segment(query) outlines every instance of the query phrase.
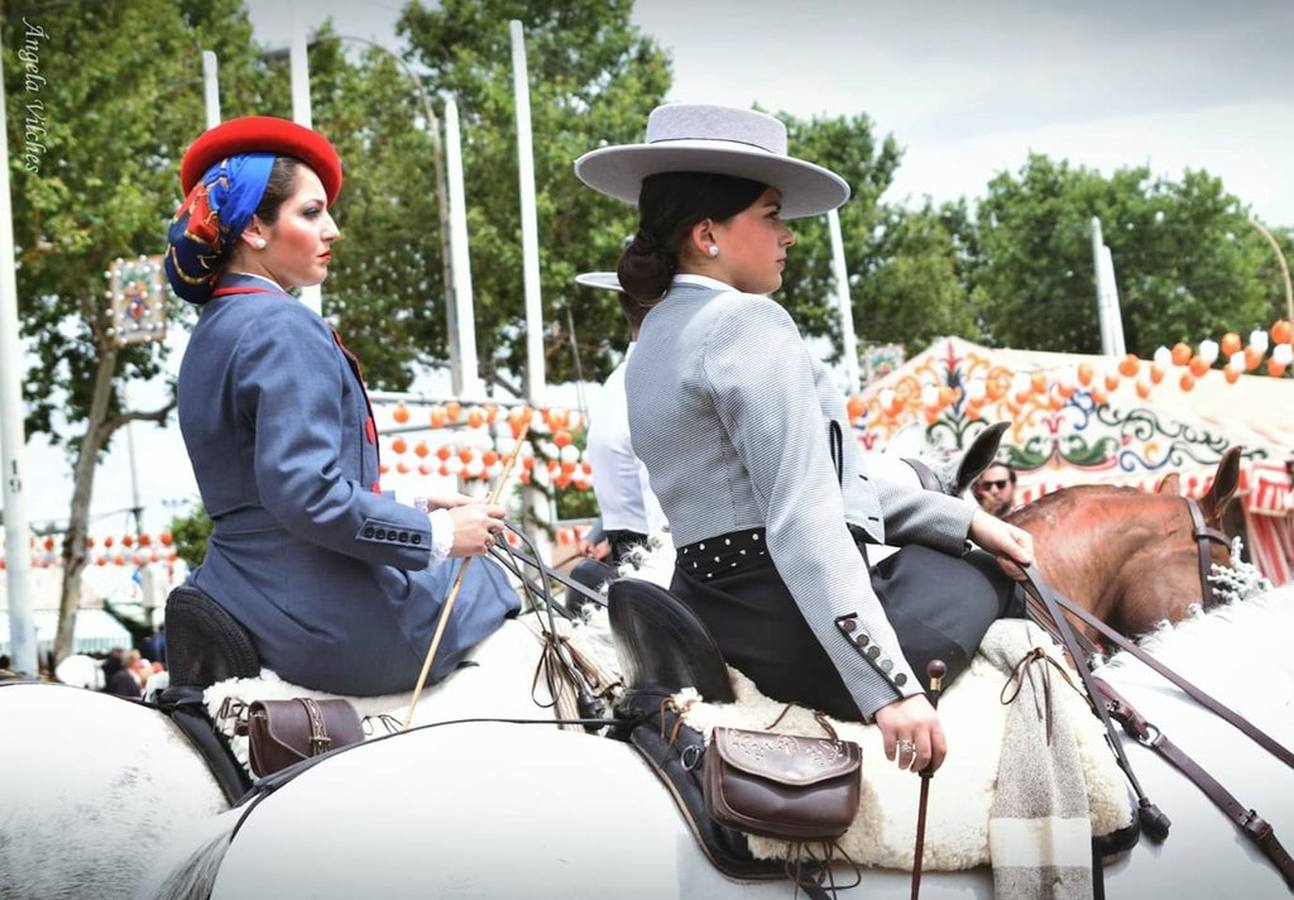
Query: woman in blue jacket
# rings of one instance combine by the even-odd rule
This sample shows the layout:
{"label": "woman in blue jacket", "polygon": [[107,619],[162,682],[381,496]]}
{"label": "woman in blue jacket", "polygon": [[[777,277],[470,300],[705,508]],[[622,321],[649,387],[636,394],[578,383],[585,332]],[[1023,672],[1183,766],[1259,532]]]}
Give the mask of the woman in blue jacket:
{"label": "woman in blue jacket", "polygon": [[[180,425],[207,512],[214,524],[205,559],[189,581],[231,613],[251,633],[263,662],[287,680],[310,688],[357,695],[395,692],[412,688],[459,563],[450,558],[487,552],[502,529],[503,510],[454,496],[427,514],[380,493],[377,436],[358,361],[321,317],[286,292],[324,281],[338,230],[328,210],[342,188],[341,160],[324,136],[282,119],[246,116],[207,131],[186,152],[180,173],[185,198],[171,226],[164,268],[177,295],[202,307],[182,362],[178,384]],[[494,563],[483,559],[471,567],[451,618],[431,677],[444,677],[474,644],[491,633],[518,608],[518,598]]]}

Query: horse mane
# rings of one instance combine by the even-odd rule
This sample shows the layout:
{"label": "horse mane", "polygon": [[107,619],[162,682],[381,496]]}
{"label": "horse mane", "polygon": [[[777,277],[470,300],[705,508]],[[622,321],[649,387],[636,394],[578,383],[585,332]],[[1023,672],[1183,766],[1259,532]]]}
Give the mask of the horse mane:
{"label": "horse mane", "polygon": [[1100,497],[1106,499],[1127,499],[1156,497],[1160,495],[1148,494],[1131,487],[1106,485],[1080,485],[1064,488],[1047,494],[1036,500],[1007,514],[1004,518],[1006,522],[1022,527],[1035,519],[1058,513],[1093,497]]}

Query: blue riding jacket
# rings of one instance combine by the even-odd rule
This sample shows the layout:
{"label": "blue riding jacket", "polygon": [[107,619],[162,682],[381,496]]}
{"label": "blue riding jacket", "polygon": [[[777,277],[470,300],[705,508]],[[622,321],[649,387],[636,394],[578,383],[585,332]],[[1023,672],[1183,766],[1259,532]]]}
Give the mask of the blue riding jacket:
{"label": "blue riding jacket", "polygon": [[[375,695],[412,689],[460,560],[430,565],[432,538],[429,516],[380,492],[376,430],[358,366],[322,317],[263,278],[234,274],[223,277],[215,296],[204,305],[185,352],[178,381],[179,421],[204,504],[214,524],[205,559],[189,580],[232,614],[251,632],[264,664],[289,681],[315,689],[355,695]],[[431,678],[446,676],[470,647],[497,629],[520,605],[502,570],[486,558],[471,565],[441,643]]]}

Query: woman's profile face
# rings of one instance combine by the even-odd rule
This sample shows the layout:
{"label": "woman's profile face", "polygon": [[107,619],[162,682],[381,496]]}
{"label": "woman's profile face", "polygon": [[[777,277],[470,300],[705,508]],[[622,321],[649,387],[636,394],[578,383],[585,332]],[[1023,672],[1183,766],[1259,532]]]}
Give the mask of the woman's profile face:
{"label": "woman's profile face", "polygon": [[771,293],[780,287],[788,249],[795,241],[794,236],[780,217],[782,194],[775,188],[769,187],[745,210],[713,226],[715,241],[720,251],[714,262],[726,281],[739,291],[758,294]]}
{"label": "woman's profile face", "polygon": [[266,247],[255,252],[254,257],[283,287],[309,286],[324,282],[331,259],[330,245],[339,235],[339,231],[327,208],[326,193],[318,176],[305,165],[298,167],[295,191],[281,204],[275,224],[269,227]]}

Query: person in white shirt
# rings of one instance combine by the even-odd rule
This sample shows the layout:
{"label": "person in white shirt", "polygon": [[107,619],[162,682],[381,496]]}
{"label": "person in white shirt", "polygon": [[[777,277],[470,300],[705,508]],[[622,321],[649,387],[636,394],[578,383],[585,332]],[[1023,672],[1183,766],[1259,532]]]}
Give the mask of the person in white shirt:
{"label": "person in white shirt", "polygon": [[[582,547],[586,558],[572,572],[572,577],[584,584],[595,588],[615,577],[615,569],[634,546],[645,543],[649,535],[658,531],[666,524],[665,516],[649,485],[646,469],[634,453],[630,438],[628,409],[625,388],[625,370],[633,351],[645,310],[635,303],[622,303],[632,334],[625,356],[603,384],[603,389],[590,406],[587,448],[592,471],[593,488],[599,505],[601,538],[596,538]],[[612,272],[591,272],[577,276],[576,283],[596,289],[615,291],[623,297],[617,276]],[[573,593],[567,597],[577,608],[580,604]]]}
{"label": "person in white shirt", "polygon": [[[599,505],[603,532],[611,547],[611,559],[617,563],[631,547],[645,541],[647,537],[665,524],[665,517],[649,486],[646,469],[634,453],[630,439],[628,408],[625,390],[625,370],[634,348],[644,311],[636,303],[624,305],[632,333],[625,357],[604,382],[603,389],[589,411],[588,452],[592,470],[593,487]],[[615,273],[594,272],[578,276],[576,280],[582,285],[621,293]]]}

